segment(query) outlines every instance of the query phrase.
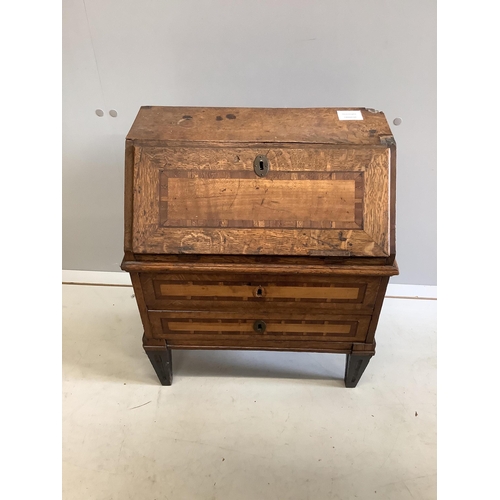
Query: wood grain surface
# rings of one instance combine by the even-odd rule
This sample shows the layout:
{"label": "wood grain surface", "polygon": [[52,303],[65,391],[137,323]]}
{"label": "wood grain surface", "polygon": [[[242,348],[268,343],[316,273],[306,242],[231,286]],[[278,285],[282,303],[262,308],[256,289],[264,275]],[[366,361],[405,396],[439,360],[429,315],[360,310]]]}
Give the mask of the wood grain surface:
{"label": "wood grain surface", "polygon": [[323,341],[305,340],[287,340],[283,338],[275,340],[260,338],[254,336],[250,339],[239,339],[236,337],[229,340],[224,340],[216,338],[205,337],[201,339],[190,340],[183,338],[176,338],[168,341],[168,345],[169,349],[210,350],[244,350],[277,351],[312,352],[339,353],[348,354],[352,352],[353,342]]}
{"label": "wood grain surface", "polygon": [[361,111],[363,119],[358,121],[340,121],[337,112],[345,108],[223,108],[142,106],[127,138],[140,141],[156,141],[217,142],[221,141],[236,142],[277,142],[339,144],[379,144],[381,136],[392,135],[383,113],[371,111],[365,108],[346,108]]}
{"label": "wood grain surface", "polygon": [[172,260],[165,256],[164,262],[156,256],[147,255],[143,256],[135,255],[136,260],[123,260],[121,267],[124,271],[132,272],[153,273],[165,271],[182,272],[240,272],[279,273],[285,275],[325,275],[332,276],[336,275],[355,276],[392,276],[400,274],[396,261],[393,265],[385,265],[376,258],[373,263],[362,262],[356,263],[351,259],[347,259],[343,265],[336,260],[334,264],[327,261],[306,263],[298,259],[282,259],[275,262],[264,260],[246,261],[243,256],[240,262],[236,256],[218,256],[228,262],[204,260],[197,261],[179,260]]}
{"label": "wood grain surface", "polygon": [[253,172],[253,163],[256,155],[264,155],[268,158],[270,166],[270,172],[295,172],[297,175],[307,173],[311,174],[315,173],[322,174],[340,172],[362,172],[374,160],[374,156],[379,155],[387,147],[382,145],[359,147],[333,146],[329,147],[312,144],[284,144],[280,146],[274,144],[262,145],[248,145],[244,147],[229,146],[222,144],[214,144],[209,148],[205,146],[186,146],[170,147],[163,145],[152,146],[146,143],[137,145],[141,148],[145,159],[160,170],[171,171],[179,171],[199,175],[203,172],[209,172],[215,177],[217,172]]}
{"label": "wood grain surface", "polygon": [[233,273],[219,274],[198,272],[198,273],[140,274],[146,305],[153,310],[205,310],[265,314],[277,311],[287,314],[291,311],[298,311],[313,314],[326,314],[330,311],[341,313],[372,314],[380,284],[380,277],[332,276],[318,276],[287,274],[237,274]]}
{"label": "wood grain surface", "polygon": [[[169,254],[174,253],[215,254],[370,256],[389,256],[389,157],[387,148],[372,149],[361,156],[361,163],[355,158],[356,170],[349,170],[351,163],[340,162],[341,167],[332,167],[336,163],[322,163],[324,171],[298,170],[301,166],[288,164],[289,171],[274,171],[272,161],[268,177],[258,178],[246,162],[233,162],[232,169],[226,170],[227,161],[218,162],[218,150],[206,154],[212,159],[207,170],[195,164],[189,171],[170,167],[162,160],[167,153],[159,154],[157,148],[137,147],[135,155],[133,217],[133,249],[135,253]],[[224,149],[223,158],[242,156]],[[282,150],[275,150],[276,155],[284,162],[289,162],[289,156],[277,154]],[[339,148],[339,156],[346,157],[345,148]],[[329,153],[331,157],[336,157],[333,148]],[[254,158],[257,151],[253,151],[248,158]]]}
{"label": "wood grain surface", "polygon": [[[361,342],[365,340],[370,320],[370,316],[362,315],[325,315],[320,318],[312,318],[305,314],[294,313],[285,315],[278,313],[270,313],[264,316],[247,313],[215,312],[210,311],[151,311],[150,316],[154,337],[167,339],[167,347],[171,340],[178,339],[185,341],[201,341],[205,340],[226,341],[250,341],[254,339],[274,341],[300,340],[304,342],[339,341],[353,341]],[[255,321],[265,321],[266,327],[264,331],[258,333],[254,329]]]}
{"label": "wood grain surface", "polygon": [[[352,229],[360,227],[362,212],[362,199],[356,199],[356,177],[362,179],[357,173],[353,179],[303,180],[294,180],[289,173],[288,179],[278,179],[273,174],[265,179],[258,179],[250,172],[251,177],[241,176],[236,178],[218,177],[177,178],[172,176],[161,180],[160,197],[160,226],[165,227],[222,227],[311,228],[315,229],[330,228]],[[290,193],[300,193],[300,197],[294,198]],[[356,222],[356,214],[360,218]],[[164,171],[162,178],[167,176]]]}
{"label": "wood grain surface", "polygon": [[[363,108],[214,108],[142,106],[127,137],[125,151],[125,221],[123,270],[130,272],[144,330],[143,345],[163,385],[172,383],[171,349],[231,349],[347,353],[346,386],[354,387],[375,350],[375,335],[389,278],[399,273],[395,258],[396,144],[383,113]],[[338,110],[359,110],[362,120],[339,120]],[[264,158],[270,170],[258,172],[258,160]]]}
{"label": "wood grain surface", "polygon": [[337,286],[317,286],[312,285],[300,287],[299,286],[261,285],[257,287],[242,285],[216,284],[209,282],[206,284],[194,284],[190,283],[172,284],[160,284],[160,292],[163,297],[186,297],[217,298],[222,297],[228,299],[243,299],[260,298],[261,295],[263,300],[282,299],[292,299],[297,301],[320,300],[356,300],[360,297],[361,291],[361,287]]}

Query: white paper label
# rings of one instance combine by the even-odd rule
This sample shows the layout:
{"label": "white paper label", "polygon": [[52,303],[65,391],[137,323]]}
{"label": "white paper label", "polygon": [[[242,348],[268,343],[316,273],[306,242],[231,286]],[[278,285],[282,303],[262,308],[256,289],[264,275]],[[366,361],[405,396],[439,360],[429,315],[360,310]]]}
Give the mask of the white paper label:
{"label": "white paper label", "polygon": [[337,112],[339,120],[363,120],[363,117],[360,110],[346,110],[340,111],[338,110]]}

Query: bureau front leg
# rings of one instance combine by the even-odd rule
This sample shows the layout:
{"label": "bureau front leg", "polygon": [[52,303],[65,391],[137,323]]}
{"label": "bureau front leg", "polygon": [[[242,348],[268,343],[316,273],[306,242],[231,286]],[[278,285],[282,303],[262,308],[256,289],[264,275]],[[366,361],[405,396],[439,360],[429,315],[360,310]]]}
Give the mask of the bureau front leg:
{"label": "bureau front leg", "polygon": [[144,349],[158,377],[161,384],[165,386],[170,386],[172,383],[172,355],[171,350],[167,348],[165,342],[161,341],[152,345],[152,341],[144,339],[143,344]]}
{"label": "bureau front leg", "polygon": [[346,388],[352,388],[356,387],[371,358],[374,354],[359,354],[346,354],[345,383]]}

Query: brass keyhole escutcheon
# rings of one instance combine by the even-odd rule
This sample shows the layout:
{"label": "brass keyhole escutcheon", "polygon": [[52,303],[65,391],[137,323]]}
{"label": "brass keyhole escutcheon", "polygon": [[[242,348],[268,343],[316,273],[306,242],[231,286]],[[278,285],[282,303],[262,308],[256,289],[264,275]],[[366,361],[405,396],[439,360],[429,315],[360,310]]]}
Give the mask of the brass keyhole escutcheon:
{"label": "brass keyhole escutcheon", "polygon": [[262,320],[256,320],[254,323],[253,327],[255,332],[260,333],[264,333],[266,329],[266,323]]}
{"label": "brass keyhole escutcheon", "polygon": [[268,174],[269,170],[269,162],[268,158],[264,155],[257,155],[255,159],[253,164],[254,166],[254,171],[257,176],[262,177],[266,176]]}
{"label": "brass keyhole escutcheon", "polygon": [[261,298],[265,296],[265,291],[263,287],[262,286],[258,286],[254,291],[254,296],[258,298]]}

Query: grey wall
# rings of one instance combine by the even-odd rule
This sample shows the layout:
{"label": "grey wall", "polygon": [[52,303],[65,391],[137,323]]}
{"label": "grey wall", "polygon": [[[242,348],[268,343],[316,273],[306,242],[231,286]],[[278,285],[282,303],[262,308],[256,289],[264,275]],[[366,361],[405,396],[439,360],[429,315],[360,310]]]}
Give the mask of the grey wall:
{"label": "grey wall", "polygon": [[[383,110],[390,121],[401,116],[401,126],[392,126],[398,146],[397,218],[397,251],[401,274],[392,283],[436,285],[436,0],[310,0],[306,1],[175,0],[63,0],[63,269],[118,271],[122,255],[123,207],[123,161],[124,139],[140,105],[249,106],[287,107],[364,106]],[[106,111],[103,118],[94,113],[98,107]],[[107,114],[111,108],[118,111],[115,119]]]}

